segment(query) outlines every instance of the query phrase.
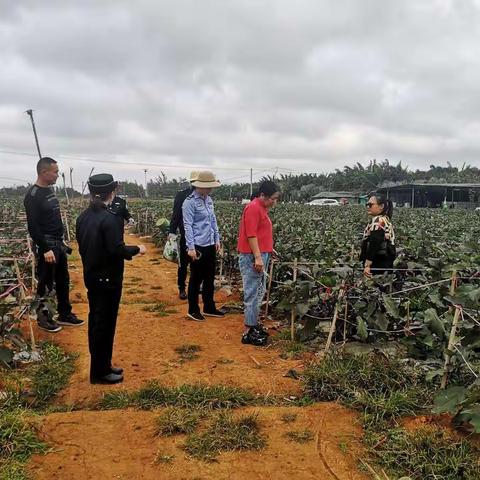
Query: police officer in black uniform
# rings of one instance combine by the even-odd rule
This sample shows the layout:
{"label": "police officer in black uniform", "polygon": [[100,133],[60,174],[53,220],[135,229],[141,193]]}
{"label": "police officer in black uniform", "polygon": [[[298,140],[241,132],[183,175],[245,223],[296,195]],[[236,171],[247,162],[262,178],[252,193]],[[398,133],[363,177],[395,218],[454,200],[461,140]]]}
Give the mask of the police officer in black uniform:
{"label": "police officer in black uniform", "polygon": [[[192,185],[187,188],[176,193],[169,229],[169,239],[171,235],[177,235],[177,229],[180,235],[179,242],[179,252],[178,267],[177,280],[179,292],[179,298],[183,300],[187,300],[186,287],[187,268],[189,261],[187,253],[187,248],[185,238],[185,231],[183,221],[182,205],[185,200],[193,191]],[[198,171],[192,171],[190,174],[190,182],[196,181],[198,177]]]}
{"label": "police officer in black uniform", "polygon": [[123,235],[118,227],[119,223],[118,217],[109,207],[114,197],[114,193],[117,183],[110,174],[98,174],[90,177],[88,184],[92,199],[89,207],[78,217],[76,225],[76,234],[83,265],[84,275],[84,281],[88,291],[89,309],[89,322],[88,329],[89,347],[91,356],[90,383],[100,383],[111,384],[123,381],[123,369],[112,366],[112,354],[116,323],[122,289],[124,266],[124,260],[130,260],[137,254],[143,254],[147,251],[143,245],[135,246],[128,246],[124,244]]}
{"label": "police officer in black uniform", "polygon": [[[37,179],[34,185],[28,188],[24,200],[24,205],[26,213],[29,233],[36,246],[38,283],[37,288],[37,295],[40,301],[37,311],[37,321],[40,328],[50,332],[56,332],[63,328],[59,325],[77,326],[85,323],[73,314],[69,298],[69,278],[67,256],[72,250],[63,242],[64,226],[62,221],[59,202],[55,195],[53,187],[58,177],[58,166],[56,161],[49,157],[42,157],[37,164]],[[47,305],[46,295],[52,291],[55,286],[58,305],[58,321],[55,321]]]}
{"label": "police officer in black uniform", "polygon": [[116,194],[109,207],[119,218],[122,224],[122,229],[125,221],[131,226],[135,224],[134,220],[128,209],[126,200],[122,198],[117,195]]}

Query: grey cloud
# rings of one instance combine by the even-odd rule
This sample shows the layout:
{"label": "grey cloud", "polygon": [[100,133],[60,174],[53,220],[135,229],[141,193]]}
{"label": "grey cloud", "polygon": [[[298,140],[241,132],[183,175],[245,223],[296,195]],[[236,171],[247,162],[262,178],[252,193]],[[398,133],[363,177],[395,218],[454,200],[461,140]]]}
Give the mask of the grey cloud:
{"label": "grey cloud", "polygon": [[[182,175],[187,165],[202,164],[229,168],[233,165],[295,168],[308,171],[323,171],[376,157],[402,160],[413,168],[446,161],[479,164],[478,124],[480,68],[479,2],[438,0],[387,2],[380,0],[311,0],[179,1],[172,3],[141,1],[1,1],[0,150],[34,152],[30,126],[23,110],[34,108],[42,144],[47,152],[97,159],[169,164],[168,174]],[[65,165],[75,164],[80,176],[89,171],[91,164],[65,158]],[[141,180],[141,168],[118,165],[119,171]],[[12,156],[0,152],[0,162],[9,170]],[[22,172],[34,165],[34,157],[22,166]]]}

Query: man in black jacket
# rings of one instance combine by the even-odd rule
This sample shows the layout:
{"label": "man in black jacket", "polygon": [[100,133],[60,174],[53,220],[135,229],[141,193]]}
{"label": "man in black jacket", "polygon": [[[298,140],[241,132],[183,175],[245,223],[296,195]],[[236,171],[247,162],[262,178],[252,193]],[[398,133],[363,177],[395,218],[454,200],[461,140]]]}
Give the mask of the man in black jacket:
{"label": "man in black jacket", "polygon": [[88,291],[89,310],[88,327],[89,348],[91,356],[90,377],[90,383],[100,383],[111,384],[123,381],[123,369],[112,365],[112,355],[117,316],[122,290],[124,266],[124,260],[131,260],[135,255],[147,253],[144,245],[134,246],[128,246],[124,244],[122,231],[118,228],[119,219],[109,206],[114,197],[114,190],[117,185],[110,174],[98,174],[90,177],[88,184],[92,199],[90,206],[78,217],[76,225],[76,234],[83,265],[84,281]]}
{"label": "man in black jacket", "polygon": [[[29,233],[37,249],[37,268],[38,278],[37,295],[40,301],[37,311],[37,320],[39,327],[50,332],[58,332],[62,327],[58,324],[73,326],[82,325],[84,322],[76,317],[72,312],[72,307],[69,300],[69,279],[67,255],[71,250],[63,241],[64,229],[59,202],[55,195],[53,187],[58,177],[58,166],[56,161],[49,157],[42,157],[37,164],[37,181],[27,190],[24,200],[24,205],[26,213]],[[45,297],[55,286],[58,305],[58,322],[55,321],[47,306]]]}
{"label": "man in black jacket", "polygon": [[126,200],[116,194],[109,207],[119,218],[123,228],[124,221],[128,223],[128,225],[134,225],[135,221],[129,211]]}
{"label": "man in black jacket", "polygon": [[[176,235],[178,230],[180,235],[179,244],[179,255],[177,279],[179,294],[179,298],[183,300],[187,299],[186,288],[186,282],[188,261],[187,248],[185,238],[185,232],[183,222],[182,206],[184,201],[192,192],[194,188],[190,187],[179,192],[175,195],[173,210],[169,230],[169,237],[172,235]],[[192,171],[190,174],[190,183],[196,181],[198,176],[198,171]]]}

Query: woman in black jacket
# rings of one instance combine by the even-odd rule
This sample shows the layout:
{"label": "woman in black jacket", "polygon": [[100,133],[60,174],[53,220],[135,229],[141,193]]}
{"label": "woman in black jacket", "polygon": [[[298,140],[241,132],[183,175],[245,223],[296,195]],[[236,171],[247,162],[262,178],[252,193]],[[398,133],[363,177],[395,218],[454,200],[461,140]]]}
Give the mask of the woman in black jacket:
{"label": "woman in black jacket", "polygon": [[131,260],[135,255],[147,253],[144,246],[126,246],[123,240],[123,229],[119,228],[119,217],[109,206],[115,195],[114,191],[117,185],[110,174],[99,174],[90,177],[88,184],[92,199],[90,205],[78,218],[76,224],[76,234],[83,265],[84,282],[88,292],[89,309],[88,328],[89,349],[91,355],[90,382],[110,384],[122,382],[123,378],[123,369],[111,366],[112,355],[117,316],[122,291],[124,260]]}
{"label": "woman in black jacket", "polygon": [[383,195],[379,194],[374,194],[368,199],[367,208],[367,212],[371,218],[364,232],[360,258],[364,266],[364,275],[367,277],[377,274],[382,274],[392,269],[396,254],[395,247],[395,235],[393,225],[391,221],[393,212],[393,203]]}

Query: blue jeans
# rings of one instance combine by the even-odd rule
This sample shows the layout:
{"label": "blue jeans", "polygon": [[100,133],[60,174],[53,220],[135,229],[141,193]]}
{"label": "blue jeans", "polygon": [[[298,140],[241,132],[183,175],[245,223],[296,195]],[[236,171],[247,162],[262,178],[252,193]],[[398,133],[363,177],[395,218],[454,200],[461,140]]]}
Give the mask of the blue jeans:
{"label": "blue jeans", "polygon": [[260,273],[256,272],[254,268],[255,259],[253,254],[245,254],[239,253],[239,268],[242,276],[244,295],[244,304],[245,326],[254,326],[258,324],[258,319],[261,306],[266,289],[266,282],[267,276],[265,272],[268,268],[270,253],[264,253],[261,254],[264,265],[264,271]]}

